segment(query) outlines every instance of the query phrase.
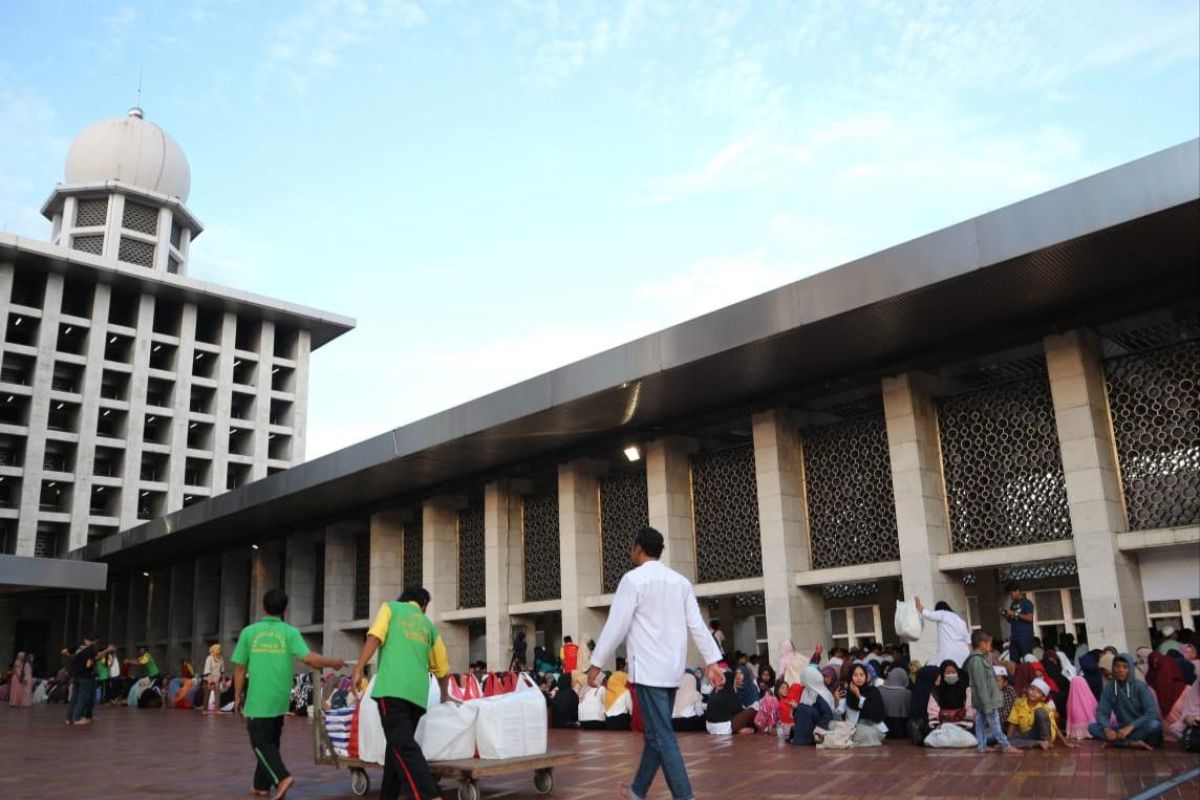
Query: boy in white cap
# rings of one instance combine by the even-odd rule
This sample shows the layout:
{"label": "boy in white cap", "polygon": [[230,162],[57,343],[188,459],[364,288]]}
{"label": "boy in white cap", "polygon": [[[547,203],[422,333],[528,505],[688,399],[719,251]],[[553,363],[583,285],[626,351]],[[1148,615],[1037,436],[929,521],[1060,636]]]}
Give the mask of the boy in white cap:
{"label": "boy in white cap", "polygon": [[1017,699],[1008,719],[1008,734],[1010,743],[1017,747],[1038,747],[1047,751],[1059,740],[1068,748],[1075,748],[1074,744],[1062,737],[1058,730],[1056,710],[1048,701],[1050,690],[1046,681],[1041,678],[1036,678],[1030,684],[1025,695]]}
{"label": "boy in white cap", "polygon": [[993,667],[996,682],[1001,692],[1003,699],[1001,706],[999,718],[1006,723],[1011,713],[1017,699],[1017,693],[1006,667],[997,665]]}

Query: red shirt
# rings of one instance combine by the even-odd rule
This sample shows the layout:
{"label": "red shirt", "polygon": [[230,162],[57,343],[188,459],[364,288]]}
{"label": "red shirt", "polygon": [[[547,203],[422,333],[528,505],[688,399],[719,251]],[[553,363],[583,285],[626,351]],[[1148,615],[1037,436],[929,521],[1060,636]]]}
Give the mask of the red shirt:
{"label": "red shirt", "polygon": [[576,643],[568,643],[563,646],[563,672],[568,673],[574,672],[577,667],[579,647]]}

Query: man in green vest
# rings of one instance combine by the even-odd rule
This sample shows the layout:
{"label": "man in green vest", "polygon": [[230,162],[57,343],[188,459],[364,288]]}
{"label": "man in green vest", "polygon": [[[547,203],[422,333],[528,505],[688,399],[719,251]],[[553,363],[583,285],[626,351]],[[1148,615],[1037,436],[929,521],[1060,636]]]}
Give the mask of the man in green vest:
{"label": "man in green vest", "polygon": [[380,800],[396,800],[400,795],[402,786],[407,786],[415,800],[432,800],[441,796],[437,783],[431,775],[425,757],[415,739],[416,724],[424,714],[428,703],[430,672],[438,679],[442,703],[450,700],[447,689],[449,666],[446,650],[435,626],[424,613],[431,600],[429,592],[421,587],[406,588],[397,602],[383,603],[369,631],[350,682],[358,693],[364,667],[378,651],[379,657],[372,695],[378,706],[387,744]]}
{"label": "man in green vest", "polygon": [[[267,796],[275,786],[275,800],[282,800],[294,781],[283,762],[279,750],[284,718],[288,711],[294,677],[294,659],[316,668],[342,669],[346,664],[340,659],[331,659],[309,651],[299,631],[281,620],[289,599],[283,590],[274,588],[267,591],[263,598],[264,617],[241,631],[231,660],[234,664],[235,708],[242,710],[257,763],[252,790],[255,795]],[[244,693],[248,672],[251,678],[248,692]]]}

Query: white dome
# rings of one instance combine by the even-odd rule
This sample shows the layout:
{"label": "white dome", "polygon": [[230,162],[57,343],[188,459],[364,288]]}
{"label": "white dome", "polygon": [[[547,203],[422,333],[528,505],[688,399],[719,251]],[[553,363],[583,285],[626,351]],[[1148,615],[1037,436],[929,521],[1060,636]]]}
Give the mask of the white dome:
{"label": "white dome", "polygon": [[141,110],[135,107],[126,117],[105,119],[88,127],[75,138],[68,152],[65,168],[65,180],[68,185],[116,180],[135,187],[186,200],[190,190],[190,170],[186,157],[177,142],[156,125],[143,119]]}

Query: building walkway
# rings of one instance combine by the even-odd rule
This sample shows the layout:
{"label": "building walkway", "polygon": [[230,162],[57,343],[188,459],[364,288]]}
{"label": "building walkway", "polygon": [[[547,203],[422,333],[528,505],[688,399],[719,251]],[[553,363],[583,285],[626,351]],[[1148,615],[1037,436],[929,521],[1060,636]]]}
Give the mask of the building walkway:
{"label": "building walkway", "polygon": [[[982,758],[972,751],[931,751],[899,743],[872,750],[828,752],[780,746],[770,737],[719,738],[694,733],[681,738],[698,798],[774,800],[807,796],[824,800],[924,798],[1127,798],[1200,764],[1200,758],[1172,749],[1152,753],[1105,751],[1092,742],[1075,751],[1031,752],[1018,757],[990,754]],[[123,707],[98,709],[95,723],[87,728],[66,728],[63,705],[16,710],[0,706],[0,797],[22,800],[75,797],[103,800],[122,798],[248,798],[253,764],[242,722],[230,716],[205,717],[197,712],[134,710]],[[552,731],[551,746],[581,752],[579,764],[557,771],[555,797],[565,800],[612,800],[619,781],[630,777],[640,752],[640,737],[624,733]],[[309,721],[289,718],[284,737],[285,759],[298,781],[288,800],[352,798],[347,772],[312,765]],[[534,800],[531,775],[486,780],[482,785],[485,800]],[[1176,800],[1200,797],[1200,779],[1194,779],[1161,795]],[[651,793],[653,800],[669,797],[660,779]],[[380,772],[374,771],[372,796],[376,798]],[[447,782],[444,797],[457,796]]]}

